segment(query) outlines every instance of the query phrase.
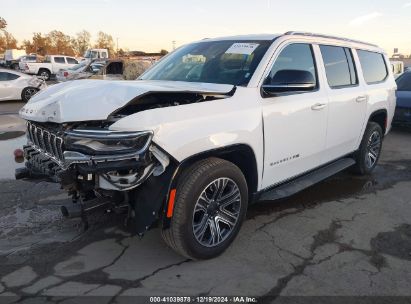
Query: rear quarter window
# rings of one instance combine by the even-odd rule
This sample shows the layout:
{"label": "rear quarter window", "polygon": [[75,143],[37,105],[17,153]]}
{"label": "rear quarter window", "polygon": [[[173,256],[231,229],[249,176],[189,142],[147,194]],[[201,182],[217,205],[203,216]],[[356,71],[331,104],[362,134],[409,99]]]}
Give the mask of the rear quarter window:
{"label": "rear quarter window", "polygon": [[66,57],[67,63],[70,64],[78,64],[78,61],[75,59],[70,57]]}
{"label": "rear quarter window", "polygon": [[357,50],[357,52],[360,62],[365,80],[367,84],[371,84],[378,83],[383,81],[387,78],[388,74],[386,63],[382,54],[374,52],[361,50]]}

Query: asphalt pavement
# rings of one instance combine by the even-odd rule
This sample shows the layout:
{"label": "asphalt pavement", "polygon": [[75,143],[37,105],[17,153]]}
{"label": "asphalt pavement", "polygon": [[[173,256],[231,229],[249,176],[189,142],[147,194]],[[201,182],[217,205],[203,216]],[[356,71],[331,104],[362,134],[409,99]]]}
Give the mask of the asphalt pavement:
{"label": "asphalt pavement", "polygon": [[411,294],[411,130],[395,129],[385,138],[380,162],[373,175],[362,177],[343,172],[290,198],[276,202],[266,202],[250,207],[247,218],[237,238],[229,249],[219,257],[208,261],[190,261],[176,254],[163,243],[158,227],[153,229],[140,239],[124,228],[124,215],[98,213],[90,219],[90,228],[85,232],[80,221],[62,219],[58,207],[70,201],[58,185],[42,181],[32,182],[13,179],[13,169],[23,165],[14,159],[13,151],[24,143],[24,123],[16,115],[21,103],[0,103],[0,233],[0,303],[7,302],[37,303],[42,295],[41,302],[78,303],[77,300],[100,303],[147,302],[147,298],[135,296],[228,296],[241,295],[254,297],[261,303],[279,303],[289,299],[293,303],[314,295],[317,303],[326,296],[364,297],[372,303],[377,303],[375,296],[402,296],[408,300]]}

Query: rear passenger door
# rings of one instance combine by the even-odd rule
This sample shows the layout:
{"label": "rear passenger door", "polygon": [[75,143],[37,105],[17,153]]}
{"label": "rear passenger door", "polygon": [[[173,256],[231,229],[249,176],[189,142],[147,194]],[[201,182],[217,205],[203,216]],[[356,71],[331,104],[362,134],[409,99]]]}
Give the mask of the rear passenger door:
{"label": "rear passenger door", "polygon": [[65,57],[54,57],[53,73],[57,73],[60,69],[64,69],[67,68]]}
{"label": "rear passenger door", "polygon": [[359,80],[357,69],[356,53],[349,48],[339,46],[323,45],[319,45],[320,49],[326,81],[326,90],[328,97],[328,116],[325,154],[321,162],[323,164],[336,159],[349,153],[357,149],[357,145],[361,132],[366,113],[368,97],[364,87]]}

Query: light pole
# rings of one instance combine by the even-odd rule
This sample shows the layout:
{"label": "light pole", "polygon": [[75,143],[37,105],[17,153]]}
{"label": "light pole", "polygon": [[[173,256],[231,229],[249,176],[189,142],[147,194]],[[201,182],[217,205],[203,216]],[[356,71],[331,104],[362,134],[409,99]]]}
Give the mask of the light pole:
{"label": "light pole", "polygon": [[119,51],[118,44],[119,38],[118,37],[116,38],[117,44],[117,58],[119,58]]}

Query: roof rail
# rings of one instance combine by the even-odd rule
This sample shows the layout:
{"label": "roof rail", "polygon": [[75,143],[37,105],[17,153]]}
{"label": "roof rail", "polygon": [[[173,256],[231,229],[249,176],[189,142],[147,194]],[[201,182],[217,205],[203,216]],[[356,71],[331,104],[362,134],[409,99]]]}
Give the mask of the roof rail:
{"label": "roof rail", "polygon": [[350,39],[342,37],[313,33],[309,32],[289,31],[283,34],[286,35],[292,35],[309,36],[313,37],[326,38],[339,40],[349,42],[357,43],[371,46],[375,47],[379,47],[377,45],[361,41],[357,40]]}

